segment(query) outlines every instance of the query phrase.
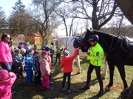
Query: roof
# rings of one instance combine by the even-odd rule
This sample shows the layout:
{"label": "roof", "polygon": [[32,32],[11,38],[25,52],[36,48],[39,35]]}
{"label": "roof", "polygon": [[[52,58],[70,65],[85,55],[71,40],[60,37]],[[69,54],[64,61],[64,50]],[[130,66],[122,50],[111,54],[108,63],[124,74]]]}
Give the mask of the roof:
{"label": "roof", "polygon": [[39,37],[42,36],[38,33],[28,33],[27,36],[34,36]]}

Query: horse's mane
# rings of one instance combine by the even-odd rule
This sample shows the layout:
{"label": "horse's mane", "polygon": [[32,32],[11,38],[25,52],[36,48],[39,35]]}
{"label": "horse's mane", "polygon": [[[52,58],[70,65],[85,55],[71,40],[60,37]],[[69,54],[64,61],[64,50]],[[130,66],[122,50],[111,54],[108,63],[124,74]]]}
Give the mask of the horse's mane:
{"label": "horse's mane", "polygon": [[97,30],[93,30],[92,33],[97,33],[106,34],[108,36],[119,37],[117,36],[112,34],[108,34],[108,33]]}

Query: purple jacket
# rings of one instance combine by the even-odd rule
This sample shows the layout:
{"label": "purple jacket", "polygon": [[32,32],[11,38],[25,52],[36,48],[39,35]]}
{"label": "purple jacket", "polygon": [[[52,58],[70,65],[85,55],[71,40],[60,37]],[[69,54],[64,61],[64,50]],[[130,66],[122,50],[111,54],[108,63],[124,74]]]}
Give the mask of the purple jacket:
{"label": "purple jacket", "polygon": [[11,49],[9,46],[9,44],[3,41],[0,41],[0,62],[2,62],[7,63],[12,62],[12,58]]}

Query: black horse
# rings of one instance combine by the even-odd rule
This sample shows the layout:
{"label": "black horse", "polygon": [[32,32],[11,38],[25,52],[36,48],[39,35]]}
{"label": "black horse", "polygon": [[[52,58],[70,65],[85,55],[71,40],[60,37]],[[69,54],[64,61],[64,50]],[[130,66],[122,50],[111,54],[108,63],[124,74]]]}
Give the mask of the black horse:
{"label": "black horse", "polygon": [[120,38],[116,36],[112,35],[111,35],[97,31],[91,31],[87,29],[85,36],[82,42],[82,44],[80,44],[80,47],[82,51],[87,52],[87,51],[90,46],[89,42],[88,44],[88,39],[91,35],[95,34],[99,36],[99,38],[100,38],[98,42],[102,47],[104,50],[106,57],[106,59],[108,63],[110,72],[110,79],[109,84],[105,87],[107,88],[111,88],[109,87],[113,86],[113,82],[114,70],[114,66],[116,65],[120,74],[121,77],[124,84],[124,89],[128,87],[127,83],[125,79],[126,75],[125,77],[125,72],[124,65],[129,65],[129,66],[133,65],[133,46],[131,42],[126,38]]}

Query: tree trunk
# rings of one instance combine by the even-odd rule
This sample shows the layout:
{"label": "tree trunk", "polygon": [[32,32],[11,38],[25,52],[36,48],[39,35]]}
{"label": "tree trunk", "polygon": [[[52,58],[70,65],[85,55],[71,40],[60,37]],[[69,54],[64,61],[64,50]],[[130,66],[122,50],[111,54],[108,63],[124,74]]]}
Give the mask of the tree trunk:
{"label": "tree trunk", "polygon": [[133,26],[133,11],[132,13],[133,9],[133,0],[115,0],[118,5],[122,11],[123,13],[126,17],[131,23]]}
{"label": "tree trunk", "polygon": [[129,90],[128,99],[133,99],[133,79],[132,82],[129,89],[131,90]]}
{"label": "tree trunk", "polygon": [[133,99],[133,79],[132,82],[129,88],[128,88],[123,91],[122,91],[121,95],[121,99]]}

